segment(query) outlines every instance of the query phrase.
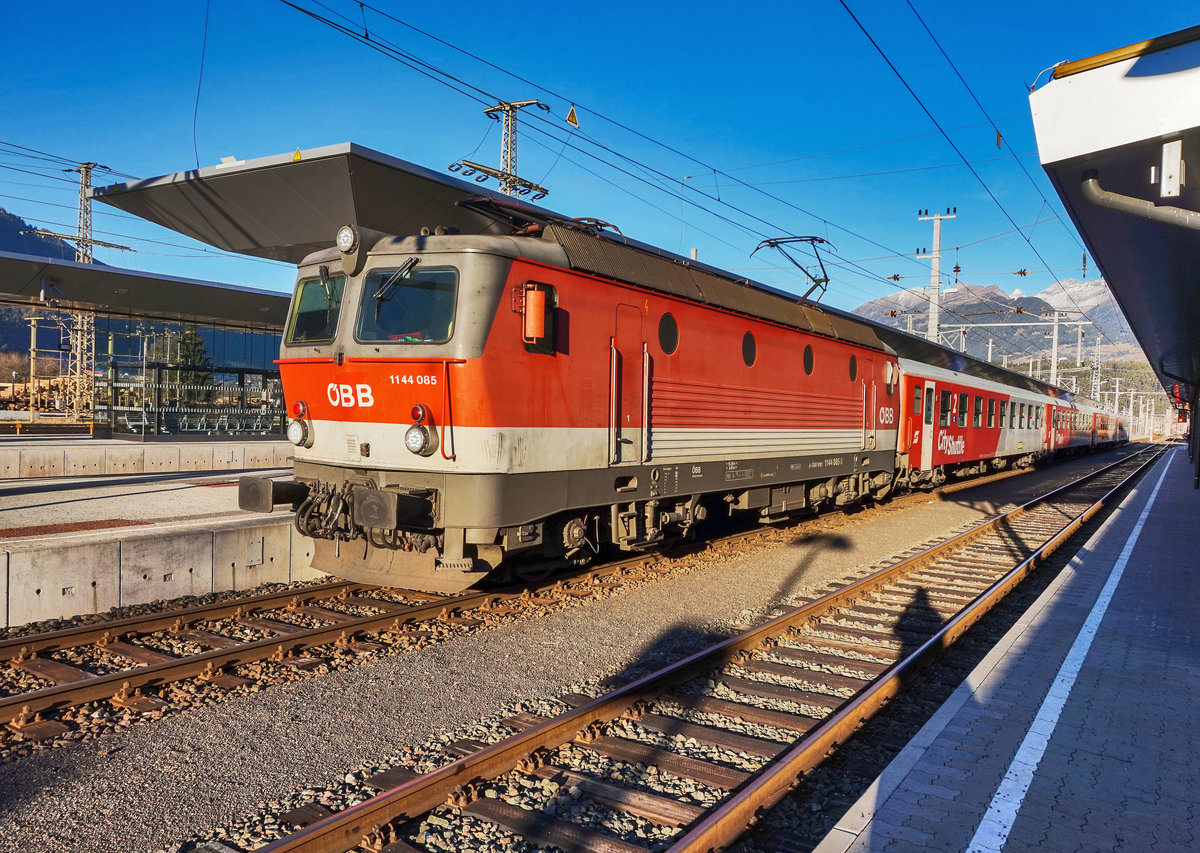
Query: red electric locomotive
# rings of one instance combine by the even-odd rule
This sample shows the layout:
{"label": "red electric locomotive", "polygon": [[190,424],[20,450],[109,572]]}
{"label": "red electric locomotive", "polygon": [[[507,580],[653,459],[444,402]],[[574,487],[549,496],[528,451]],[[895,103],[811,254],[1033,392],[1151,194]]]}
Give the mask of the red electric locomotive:
{"label": "red electric locomotive", "polygon": [[[518,238],[441,233],[397,238],[344,230],[339,247],[316,253],[303,262],[279,365],[294,417],[289,436],[296,445],[295,476],[305,493],[298,500],[297,526],[317,541],[313,566],[346,577],[439,589],[461,589],[519,551],[586,560],[604,543],[638,550],[687,533],[714,503],[770,515],[887,493],[894,471],[898,366],[869,326],[604,235],[596,229],[566,223],[526,222],[534,231]],[[248,509],[297,494],[249,479],[241,502]]]}

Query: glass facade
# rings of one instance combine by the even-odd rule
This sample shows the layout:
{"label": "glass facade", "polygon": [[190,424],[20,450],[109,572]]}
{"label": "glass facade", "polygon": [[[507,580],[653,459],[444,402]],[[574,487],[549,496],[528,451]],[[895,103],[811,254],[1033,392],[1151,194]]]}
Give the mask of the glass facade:
{"label": "glass facade", "polygon": [[282,336],[274,330],[254,330],[197,323],[153,321],[98,315],[95,320],[95,426],[110,429],[114,436],[224,437],[283,436],[286,426],[283,393],[276,363]]}

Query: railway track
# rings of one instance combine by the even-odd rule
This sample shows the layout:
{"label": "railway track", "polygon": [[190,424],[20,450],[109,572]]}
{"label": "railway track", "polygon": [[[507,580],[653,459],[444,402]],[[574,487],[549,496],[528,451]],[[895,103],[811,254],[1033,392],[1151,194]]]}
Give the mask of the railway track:
{"label": "railway track", "polygon": [[[249,681],[235,673],[238,667],[265,660],[296,669],[312,669],[334,656],[375,650],[384,645],[405,644],[434,636],[434,623],[451,629],[476,627],[529,607],[539,607],[629,581],[641,581],[657,572],[648,566],[658,557],[642,557],[571,574],[570,578],[479,593],[443,595],[336,581],[318,586],[22,636],[0,640],[0,684],[8,683],[8,695],[0,695],[0,720],[7,720],[7,728],[29,741],[57,738],[71,728],[51,715],[85,703],[107,700],[118,708],[147,713],[168,704],[155,694],[174,682],[196,679],[217,689],[232,690]],[[35,689],[12,690],[14,672],[39,685]]]}
{"label": "railway track", "polygon": [[[165,706],[165,689],[173,683],[197,679],[209,690],[231,690],[248,682],[236,672],[245,665],[267,660],[294,669],[312,669],[337,656],[373,650],[381,645],[407,644],[433,635],[425,623],[469,627],[487,623],[524,608],[589,594],[597,589],[665,574],[672,562],[659,555],[648,555],[607,564],[537,585],[522,585],[486,592],[447,596],[407,590],[390,590],[344,581],[115,620],[0,640],[0,719],[9,731],[30,742],[49,741],[70,732],[70,722],[56,717],[68,709],[106,700],[116,708],[144,714]],[[721,537],[711,543],[718,551],[772,535],[771,527]],[[970,483],[984,483],[1013,476],[1011,471]]]}
{"label": "railway track", "polygon": [[372,785],[383,793],[334,815],[323,816],[319,807],[282,818],[302,828],[261,848],[272,853],[339,853],[355,849],[404,853],[423,849],[414,842],[429,828],[482,823],[535,844],[591,853],[647,850],[706,851],[726,846],[900,691],[904,680],[953,642],[1160,455],[1159,448],[1123,460],[753,628],[600,697],[571,695],[560,698],[571,709],[551,719],[523,712],[504,721],[514,734],[493,745],[461,740],[450,747],[461,758],[421,777],[393,769]]}

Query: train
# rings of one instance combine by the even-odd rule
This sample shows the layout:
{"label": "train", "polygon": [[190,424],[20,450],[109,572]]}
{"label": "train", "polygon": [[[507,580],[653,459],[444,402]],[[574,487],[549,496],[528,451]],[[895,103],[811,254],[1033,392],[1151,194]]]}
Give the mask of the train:
{"label": "train", "polygon": [[446,592],[455,592],[522,565],[584,564],[606,548],[640,552],[689,535],[711,514],[750,513],[764,521],[886,499],[889,495],[1124,442],[1127,422],[1093,401],[913,336],[624,237],[602,222],[547,216],[539,209],[493,196],[459,201],[497,224],[482,234],[431,221],[413,233],[390,234],[347,223],[300,263],[279,359],[295,459],[292,480],[246,477],[239,484],[239,506],[262,513],[290,503],[299,532],[313,540],[312,567],[349,580]]}

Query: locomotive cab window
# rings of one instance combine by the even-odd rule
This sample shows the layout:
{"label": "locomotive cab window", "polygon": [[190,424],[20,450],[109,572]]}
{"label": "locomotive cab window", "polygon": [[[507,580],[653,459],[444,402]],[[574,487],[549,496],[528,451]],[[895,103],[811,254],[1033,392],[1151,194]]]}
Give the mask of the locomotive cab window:
{"label": "locomotive cab window", "polygon": [[452,336],[458,276],[454,268],[424,268],[408,262],[395,269],[377,269],[370,272],[364,283],[355,333],[356,339],[361,342],[420,344],[445,343]]}
{"label": "locomotive cab window", "polygon": [[324,272],[321,277],[302,280],[297,284],[286,340],[290,344],[316,343],[332,341],[337,327],[345,281],[344,275],[330,276],[323,267]]}

